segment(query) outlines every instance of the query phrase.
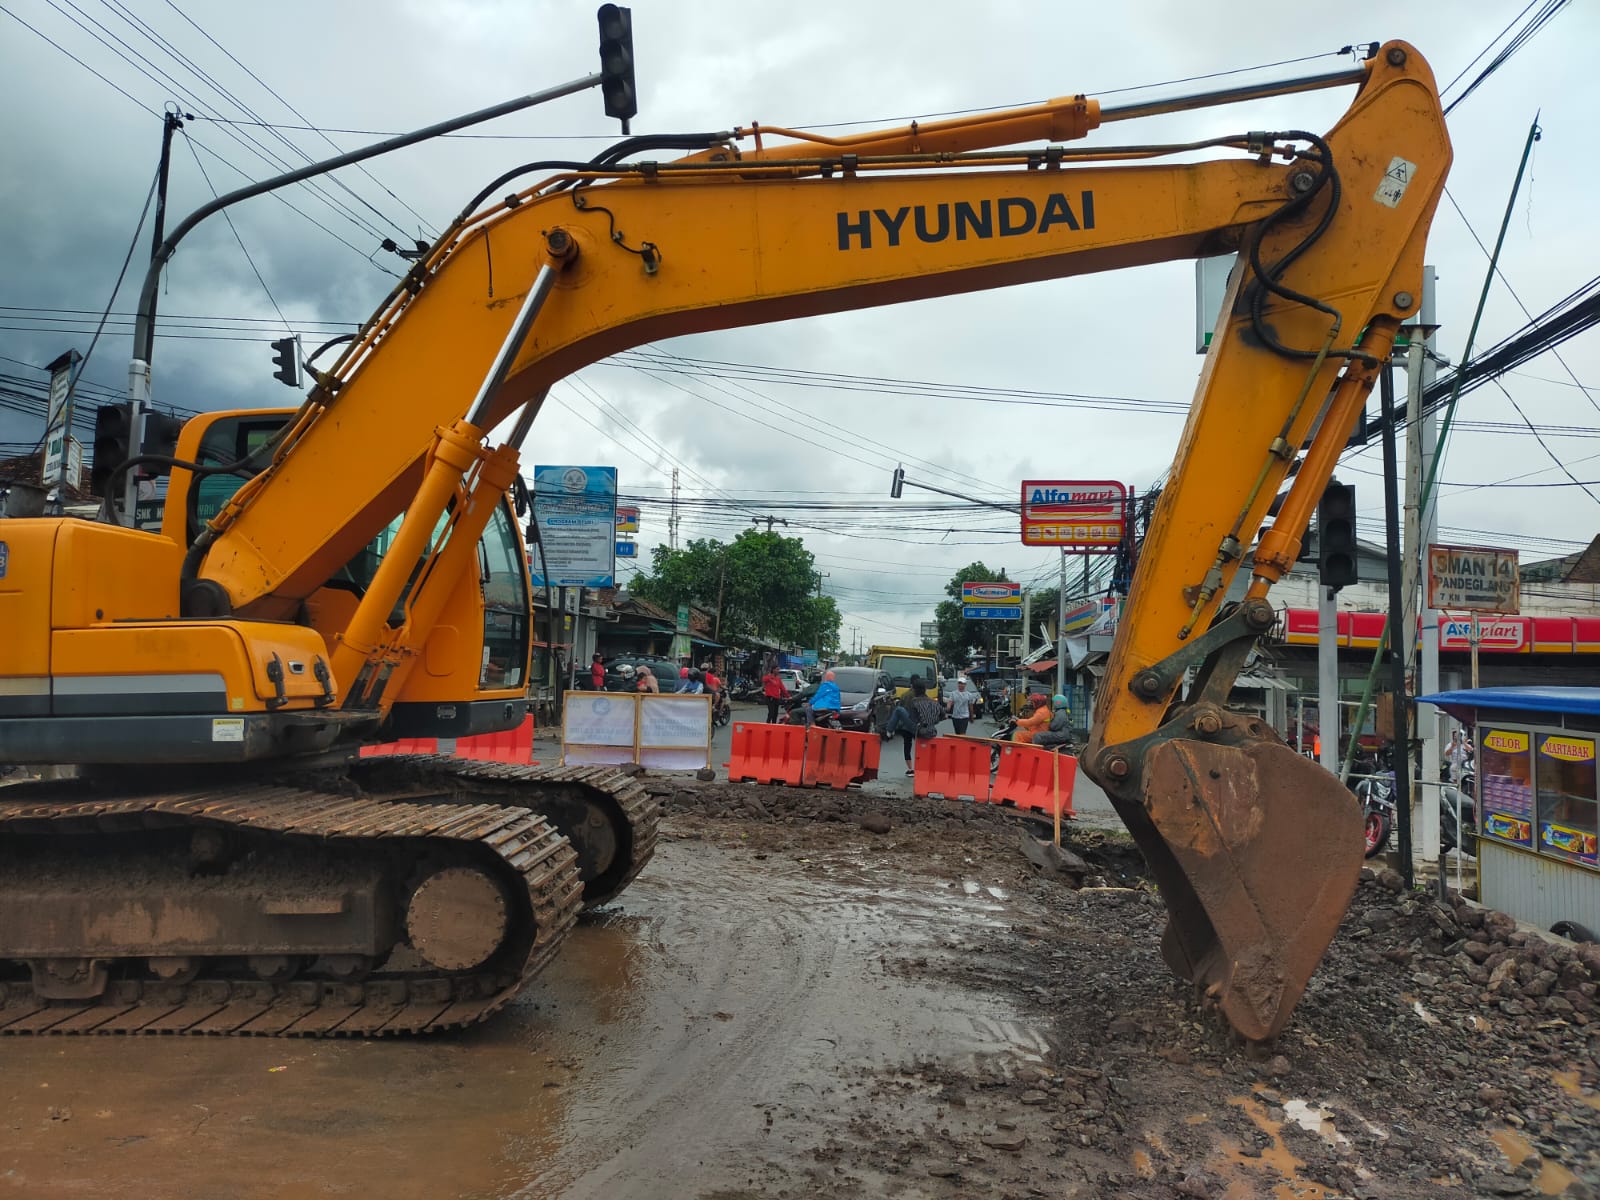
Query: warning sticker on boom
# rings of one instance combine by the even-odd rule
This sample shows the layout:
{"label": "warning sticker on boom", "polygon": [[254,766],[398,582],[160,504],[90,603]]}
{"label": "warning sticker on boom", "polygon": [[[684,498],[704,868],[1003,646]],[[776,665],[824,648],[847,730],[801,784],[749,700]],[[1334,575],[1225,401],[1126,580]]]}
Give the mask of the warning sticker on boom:
{"label": "warning sticker on boom", "polygon": [[245,721],[241,718],[214,718],[212,722],[211,741],[216,742],[243,742]]}
{"label": "warning sticker on boom", "polygon": [[1397,207],[1410,184],[1416,170],[1416,164],[1396,155],[1391,161],[1374,195],[1374,200],[1391,208]]}

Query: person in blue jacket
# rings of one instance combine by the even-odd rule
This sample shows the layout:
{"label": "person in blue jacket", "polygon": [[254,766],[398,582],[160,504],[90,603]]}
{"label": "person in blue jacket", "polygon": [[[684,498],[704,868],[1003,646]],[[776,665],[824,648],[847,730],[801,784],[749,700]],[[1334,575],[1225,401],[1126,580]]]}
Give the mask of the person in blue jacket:
{"label": "person in blue jacket", "polygon": [[832,670],[827,670],[810,699],[810,706],[814,714],[829,713],[838,715],[841,705],[841,695]]}

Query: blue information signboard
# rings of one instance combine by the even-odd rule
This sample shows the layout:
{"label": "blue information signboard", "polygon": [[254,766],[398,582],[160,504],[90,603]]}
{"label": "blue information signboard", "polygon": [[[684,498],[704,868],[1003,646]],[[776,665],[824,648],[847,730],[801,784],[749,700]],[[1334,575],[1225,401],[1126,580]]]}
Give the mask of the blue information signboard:
{"label": "blue information signboard", "polygon": [[984,606],[980,605],[964,605],[962,609],[962,615],[964,619],[971,619],[1018,620],[1021,616],[1020,606],[1014,605]]}
{"label": "blue information signboard", "polygon": [[533,586],[608,588],[614,586],[615,569],[617,472],[615,467],[585,466],[535,466],[532,504],[543,548],[543,561],[550,574],[547,581],[540,570],[540,557],[536,552],[532,557]]}

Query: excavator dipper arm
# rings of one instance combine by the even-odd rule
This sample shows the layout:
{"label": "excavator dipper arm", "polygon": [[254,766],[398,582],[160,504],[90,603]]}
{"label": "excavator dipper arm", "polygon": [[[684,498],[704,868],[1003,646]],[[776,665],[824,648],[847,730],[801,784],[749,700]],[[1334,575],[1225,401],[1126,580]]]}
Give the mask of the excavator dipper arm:
{"label": "excavator dipper arm", "polygon": [[[430,530],[465,479],[504,475],[515,459],[470,452],[498,424],[582,365],[657,338],[1238,250],[1242,256],[1139,567],[1100,699],[1087,770],[1105,786],[1148,857],[1172,912],[1165,957],[1213,998],[1245,1037],[1270,1038],[1283,1026],[1347,903],[1360,861],[1358,812],[1334,779],[1290,754],[1263,728],[1226,711],[1222,702],[1250,644],[1272,623],[1265,589],[1293,563],[1307,519],[1402,321],[1416,313],[1425,238],[1451,156],[1436,86],[1420,54],[1394,42],[1352,75],[1357,95],[1328,133],[1250,133],[1182,147],[986,149],[1032,140],[1079,138],[1103,119],[1097,102],[1083,99],[835,141],[792,142],[741,154],[727,146],[674,162],[615,164],[553,178],[467,218],[445,234],[312,394],[264,472],[243,487],[205,533],[190,574],[241,616],[283,620],[398,513]],[[1278,518],[1254,546],[1254,579],[1242,604],[1225,609],[1229,585],[1297,458],[1300,466]],[[538,277],[549,294],[525,338],[506,336]],[[1236,152],[1193,164],[1154,161],[1176,150]],[[1204,675],[1182,706],[1173,701],[1190,666]],[[487,394],[479,388],[497,354],[510,361]],[[425,620],[405,636],[427,638]]]}

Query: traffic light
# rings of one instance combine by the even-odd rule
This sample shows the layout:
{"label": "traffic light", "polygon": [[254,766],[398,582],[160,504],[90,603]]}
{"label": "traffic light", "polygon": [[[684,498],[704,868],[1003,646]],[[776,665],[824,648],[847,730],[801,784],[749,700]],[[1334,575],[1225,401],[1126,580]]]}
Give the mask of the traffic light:
{"label": "traffic light", "polygon": [[905,472],[903,467],[897,466],[893,474],[891,489],[891,498],[901,498],[903,493],[903,488]]}
{"label": "traffic light", "polygon": [[1318,506],[1317,519],[1319,580],[1323,586],[1338,589],[1358,582],[1355,495],[1354,486],[1330,481]]}
{"label": "traffic light", "polygon": [[[156,455],[170,458],[176,455],[177,442],[185,423],[181,418],[147,410],[143,414],[140,455]],[[147,473],[166,474],[171,468],[167,466],[156,465],[146,468]]]}
{"label": "traffic light", "polygon": [[90,477],[92,495],[104,496],[112,472],[130,457],[130,423],[128,406],[124,404],[98,406],[96,411]]}
{"label": "traffic light", "polygon": [[274,372],[274,378],[289,386],[297,388],[301,386],[299,347],[299,336],[291,336],[271,342],[274,352],[273,360],[277,368]]}
{"label": "traffic light", "polygon": [[623,134],[628,133],[628,120],[637,114],[637,96],[635,83],[630,9],[604,3],[598,10],[600,70],[605,115],[621,120]]}

